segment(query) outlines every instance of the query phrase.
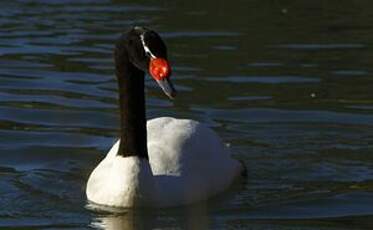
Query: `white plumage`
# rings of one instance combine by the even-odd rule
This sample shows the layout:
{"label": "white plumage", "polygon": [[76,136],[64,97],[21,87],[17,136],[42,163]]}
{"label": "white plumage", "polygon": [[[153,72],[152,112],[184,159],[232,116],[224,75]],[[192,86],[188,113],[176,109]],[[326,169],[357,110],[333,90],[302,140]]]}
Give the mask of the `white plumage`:
{"label": "white plumage", "polygon": [[101,163],[92,172],[88,181],[86,191],[88,199],[93,203],[119,207],[149,206],[166,207],[184,205],[206,199],[226,189],[243,170],[241,163],[231,157],[230,152],[213,130],[198,122],[191,120],[163,117],[147,121],[147,132],[149,161],[136,156],[124,157],[117,155],[119,141],[115,144]]}

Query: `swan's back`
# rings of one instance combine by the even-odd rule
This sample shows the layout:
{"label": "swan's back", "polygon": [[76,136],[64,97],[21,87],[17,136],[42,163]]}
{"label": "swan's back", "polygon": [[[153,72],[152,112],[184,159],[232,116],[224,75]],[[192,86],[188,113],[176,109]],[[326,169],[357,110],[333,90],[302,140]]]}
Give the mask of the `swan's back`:
{"label": "swan's back", "polygon": [[150,166],[157,181],[161,206],[180,205],[190,203],[199,200],[203,200],[224,190],[231,184],[236,176],[239,175],[243,168],[241,164],[236,160],[231,158],[229,149],[225,147],[221,140],[215,132],[201,123],[191,120],[163,117],[150,120],[147,124],[148,136],[148,146]]}

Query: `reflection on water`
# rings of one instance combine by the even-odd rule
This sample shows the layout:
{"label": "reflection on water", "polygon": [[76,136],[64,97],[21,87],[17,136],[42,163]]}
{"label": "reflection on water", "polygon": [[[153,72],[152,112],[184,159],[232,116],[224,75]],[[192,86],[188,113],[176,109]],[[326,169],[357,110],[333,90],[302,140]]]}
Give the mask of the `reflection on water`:
{"label": "reflection on water", "polygon": [[113,213],[109,214],[99,215],[93,219],[91,226],[96,228],[108,230],[120,230],[124,229],[128,230],[135,229],[151,229],[157,226],[157,222],[161,219],[169,219],[167,224],[163,225],[157,227],[162,228],[182,227],[188,229],[208,229],[210,221],[209,218],[206,205],[203,203],[186,207],[181,211],[175,210],[172,215],[175,215],[175,217],[170,216],[169,214],[173,210],[127,210],[118,214]]}
{"label": "reflection on water", "polygon": [[[205,229],[209,228],[270,229],[331,229],[372,228],[373,170],[373,144],[372,37],[372,1],[366,1],[272,1],[210,1],[176,1],[168,2],[88,0],[17,0],[0,2],[0,227],[47,228],[83,228],[124,229],[172,228]],[[207,202],[191,206],[168,209],[99,212],[87,207],[84,191],[88,175],[116,140],[118,127],[117,98],[112,56],[113,43],[120,33],[134,25],[149,26],[160,32],[167,42],[174,75],[173,80],[179,92],[177,100],[169,101],[149,77],[146,82],[148,117],[169,116],[199,120],[214,128],[231,148],[234,156],[246,165],[249,174],[228,192]]]}

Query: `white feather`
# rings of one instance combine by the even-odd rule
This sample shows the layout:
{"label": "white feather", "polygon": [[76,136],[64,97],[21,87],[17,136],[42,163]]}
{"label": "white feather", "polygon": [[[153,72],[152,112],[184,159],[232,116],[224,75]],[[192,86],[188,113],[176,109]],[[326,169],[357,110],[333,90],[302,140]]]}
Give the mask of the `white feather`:
{"label": "white feather", "polygon": [[145,53],[149,54],[151,58],[155,59],[156,57],[151,51],[145,42],[144,34],[141,34],[140,37],[140,39],[142,43]]}

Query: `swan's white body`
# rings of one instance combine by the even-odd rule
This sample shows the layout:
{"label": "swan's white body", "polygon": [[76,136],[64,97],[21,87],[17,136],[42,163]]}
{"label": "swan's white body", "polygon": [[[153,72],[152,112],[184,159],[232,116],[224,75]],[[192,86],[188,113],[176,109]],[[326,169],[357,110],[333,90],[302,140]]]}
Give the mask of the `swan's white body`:
{"label": "swan's white body", "polygon": [[117,155],[119,141],[115,144],[104,159],[92,172],[88,181],[86,192],[88,200],[97,204],[120,207],[149,206],[166,207],[183,205],[206,199],[226,189],[243,170],[242,165],[236,160],[231,158],[229,150],[224,145],[214,131],[200,123],[190,120],[184,120],[165,117],[148,120],[147,125],[147,134],[149,161],[135,156],[125,157]]}

